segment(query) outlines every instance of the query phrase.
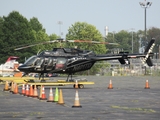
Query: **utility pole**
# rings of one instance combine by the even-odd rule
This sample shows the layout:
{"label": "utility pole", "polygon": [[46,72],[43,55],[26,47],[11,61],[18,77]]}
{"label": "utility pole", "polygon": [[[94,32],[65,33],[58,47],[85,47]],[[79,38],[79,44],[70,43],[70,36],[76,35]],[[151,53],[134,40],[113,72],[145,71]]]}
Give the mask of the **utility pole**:
{"label": "utility pole", "polygon": [[[146,9],[150,7],[152,3],[153,2],[146,2],[146,0],[143,2],[139,2],[140,5],[143,9],[144,7],[144,19],[145,33],[145,47],[146,49],[147,38],[146,31],[147,33],[146,26]],[[146,74],[146,65],[145,67],[145,76]]]}
{"label": "utility pole", "polygon": [[132,32],[132,54],[133,52],[133,32],[134,28],[131,28]]}
{"label": "utility pole", "polygon": [[139,2],[140,5],[143,9],[144,7],[144,24],[145,28],[144,26],[145,32],[145,46],[146,48],[147,39],[147,35],[146,31],[147,33],[146,26],[146,9],[150,7],[152,4],[152,2],[146,2],[146,0],[143,2]]}
{"label": "utility pole", "polygon": [[62,21],[58,21],[59,27],[59,35],[60,37],[64,34],[61,32],[61,25],[64,23]]}

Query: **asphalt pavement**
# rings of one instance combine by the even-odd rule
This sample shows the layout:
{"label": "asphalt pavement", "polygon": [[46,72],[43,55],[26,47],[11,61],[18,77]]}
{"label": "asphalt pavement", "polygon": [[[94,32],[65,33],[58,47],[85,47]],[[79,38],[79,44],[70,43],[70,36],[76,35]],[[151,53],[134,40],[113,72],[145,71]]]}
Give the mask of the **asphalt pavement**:
{"label": "asphalt pavement", "polygon": [[[53,103],[49,103],[44,100],[40,100],[36,98],[32,98],[23,96],[18,94],[13,94],[10,92],[3,92],[4,85],[0,85],[0,120],[159,120],[160,118],[160,77],[146,76],[128,76],[124,77],[118,76],[111,77],[105,76],[80,76],[77,78],[85,78],[89,81],[95,82],[95,85],[85,85],[83,89],[78,89],[79,101],[82,108],[71,108],[74,104],[75,100],[75,94],[76,90],[74,89],[72,85],[62,86],[58,86],[58,89],[61,89],[63,94],[64,105],[60,105],[54,102]],[[47,99],[49,96],[49,86],[45,86],[45,92]],[[144,89],[146,81],[147,79],[149,82],[150,89]],[[109,81],[112,80],[113,89],[108,89]],[[53,95],[57,86],[52,86]],[[62,79],[63,78],[55,77],[54,80]],[[19,92],[22,90],[19,86]],[[39,94],[39,88],[38,91]]]}

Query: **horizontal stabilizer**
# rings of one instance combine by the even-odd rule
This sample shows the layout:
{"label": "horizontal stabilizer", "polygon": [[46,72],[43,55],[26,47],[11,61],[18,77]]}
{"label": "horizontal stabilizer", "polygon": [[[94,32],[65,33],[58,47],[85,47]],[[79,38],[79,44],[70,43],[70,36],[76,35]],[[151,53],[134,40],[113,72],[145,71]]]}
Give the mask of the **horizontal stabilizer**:
{"label": "horizontal stabilizer", "polygon": [[123,58],[119,58],[121,59],[118,59],[121,64],[125,64],[126,63],[124,59]]}

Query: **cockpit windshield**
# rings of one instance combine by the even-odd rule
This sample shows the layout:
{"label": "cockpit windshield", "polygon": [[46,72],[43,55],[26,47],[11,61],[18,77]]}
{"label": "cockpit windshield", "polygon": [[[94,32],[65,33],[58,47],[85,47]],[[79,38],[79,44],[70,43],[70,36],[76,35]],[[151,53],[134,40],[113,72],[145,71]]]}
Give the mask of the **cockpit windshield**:
{"label": "cockpit windshield", "polygon": [[24,64],[29,65],[33,65],[38,58],[37,56],[33,56],[31,57],[27,60],[26,60]]}

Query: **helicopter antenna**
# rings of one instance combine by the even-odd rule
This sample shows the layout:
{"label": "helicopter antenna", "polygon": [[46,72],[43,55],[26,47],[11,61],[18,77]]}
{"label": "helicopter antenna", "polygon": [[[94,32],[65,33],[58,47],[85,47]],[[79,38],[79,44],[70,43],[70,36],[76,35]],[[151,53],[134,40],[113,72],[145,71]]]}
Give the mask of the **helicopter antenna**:
{"label": "helicopter antenna", "polygon": [[62,42],[64,42],[64,40],[65,39],[61,38],[56,39],[58,40],[60,44],[60,48],[62,48]]}

